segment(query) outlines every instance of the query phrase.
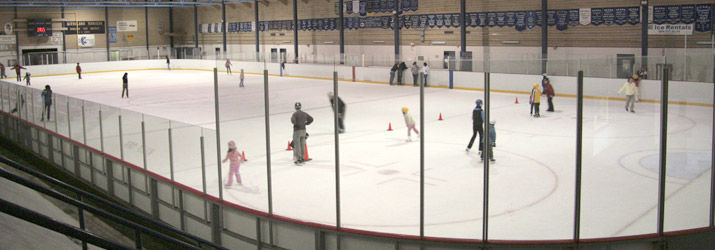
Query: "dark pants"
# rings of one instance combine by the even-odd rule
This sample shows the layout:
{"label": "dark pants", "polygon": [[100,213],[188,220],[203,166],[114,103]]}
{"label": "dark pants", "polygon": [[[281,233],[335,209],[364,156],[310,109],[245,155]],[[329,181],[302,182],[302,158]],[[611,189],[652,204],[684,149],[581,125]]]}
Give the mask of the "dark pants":
{"label": "dark pants", "polygon": [[413,78],[413,86],[417,86],[418,85],[419,75],[417,74],[412,74]]}
{"label": "dark pants", "polygon": [[402,85],[404,83],[402,82],[403,76],[403,70],[398,70],[397,80],[398,84],[398,85]]}
{"label": "dark pants", "polygon": [[19,72],[18,74],[17,72],[17,80],[18,82],[22,81],[22,77]]}
{"label": "dark pants", "polygon": [[540,103],[532,103],[531,108],[532,108],[532,112],[529,113],[531,114],[535,114],[533,115],[538,116],[540,115],[539,106],[540,108]]}
{"label": "dark pants", "polygon": [[554,111],[552,99],[554,98],[552,97],[548,97],[548,107],[547,111],[552,112]]}
{"label": "dark pants", "polygon": [[5,70],[2,70],[0,73],[0,79],[3,78],[7,78],[7,76],[5,72]]}
{"label": "dark pants", "polygon": [[227,74],[232,74],[230,66],[226,66]]}
{"label": "dark pants", "polygon": [[[482,135],[483,137],[483,127],[480,125],[475,125],[477,124],[473,125],[473,134],[471,138],[467,147],[470,150],[478,133],[479,137],[479,141],[481,141],[483,140]],[[479,145],[479,150],[481,151],[483,147],[483,145],[481,142]]]}
{"label": "dark pants", "polygon": [[79,79],[82,79],[81,74],[81,72],[78,72],[78,75]]}
{"label": "dark pants", "polygon": [[390,71],[390,76],[389,85],[393,85],[394,75],[395,77],[395,71]]}
{"label": "dark pants", "polygon": [[128,87],[127,85],[123,85],[122,95],[122,99],[124,96],[126,91],[126,93],[127,99],[129,96]]}
{"label": "dark pants", "polygon": [[338,124],[339,132],[342,133],[344,131],[345,127],[344,128],[345,111],[342,111],[344,112],[338,114]]}
{"label": "dark pants", "polygon": [[50,120],[50,116],[51,104],[45,103],[44,106],[41,117],[41,120],[44,120],[44,115],[46,111],[47,114],[47,120]]}

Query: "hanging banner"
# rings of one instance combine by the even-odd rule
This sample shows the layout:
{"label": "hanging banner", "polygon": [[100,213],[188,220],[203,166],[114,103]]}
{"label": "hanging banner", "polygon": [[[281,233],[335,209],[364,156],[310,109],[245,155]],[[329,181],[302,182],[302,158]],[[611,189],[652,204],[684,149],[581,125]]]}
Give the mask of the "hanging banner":
{"label": "hanging banner", "polygon": [[111,43],[117,43],[117,27],[115,26],[109,26],[108,28],[109,34],[109,38],[108,42]]}
{"label": "hanging banner", "polygon": [[696,17],[695,14],[695,6],[693,5],[682,5],[681,8],[681,22],[686,24],[690,24],[694,22]]}
{"label": "hanging banner", "polygon": [[506,13],[504,12],[497,12],[496,15],[496,26],[500,27],[504,27],[506,24]]}
{"label": "hanging banner", "polygon": [[666,10],[666,6],[654,6],[653,9],[653,23],[657,24],[661,24],[665,23],[667,19]]}
{"label": "hanging banner", "polygon": [[601,8],[592,8],[591,11],[591,23],[596,26],[600,25],[604,23],[603,16],[603,9]]}
{"label": "hanging banner", "polygon": [[611,25],[615,23],[615,8],[603,8],[603,23],[606,25]]}
{"label": "hanging banner", "polygon": [[557,10],[556,13],[555,18],[556,16],[556,26],[557,30],[562,31],[566,30],[568,27],[568,23],[569,25],[568,19],[569,11],[567,10]]}
{"label": "hanging banner", "polygon": [[[462,18],[460,14],[453,14],[452,17],[452,23],[453,27],[457,28],[461,26],[462,22]],[[465,14],[466,16],[466,13]]]}
{"label": "hanging banner", "polygon": [[680,10],[680,6],[668,6],[666,7],[667,17],[667,22],[671,24],[676,24],[680,22],[681,11]]}
{"label": "hanging banner", "polygon": [[628,23],[634,25],[640,23],[640,7],[629,7],[631,8],[627,8],[628,12]]}
{"label": "hanging banner", "polygon": [[652,25],[648,25],[648,34],[651,35],[692,35],[693,29],[693,24],[674,24],[676,25],[668,24],[664,24],[660,25],[654,24],[650,24]]}
{"label": "hanging banner", "polygon": [[487,13],[478,13],[479,21],[479,26],[481,27],[485,27],[487,24]]}
{"label": "hanging banner", "polygon": [[557,20],[556,11],[557,10],[548,10],[547,13],[547,24],[548,26],[552,26],[556,25]]}
{"label": "hanging banner", "polygon": [[403,16],[402,24],[406,29],[410,29],[412,27],[412,23],[411,16]]}
{"label": "hanging banner", "polygon": [[708,4],[702,4],[700,5],[696,5],[696,13],[695,30],[699,32],[706,32],[711,31],[712,27],[711,23],[711,19],[712,11],[711,13],[712,5]]}
{"label": "hanging banner", "polygon": [[572,26],[576,26],[579,25],[580,18],[579,15],[580,13],[578,9],[572,9],[568,10],[568,24]]}
{"label": "hanging banner", "polygon": [[419,10],[418,9],[418,0],[411,0],[411,6],[410,10],[415,11]]}
{"label": "hanging banner", "polygon": [[366,16],[367,12],[367,4],[366,0],[361,0],[359,4],[360,4],[359,9],[359,15],[362,16]]}
{"label": "hanging banner", "polygon": [[487,26],[492,27],[494,27],[496,24],[496,13],[492,12],[488,12],[487,15]]}
{"label": "hanging banner", "polygon": [[506,26],[513,27],[515,26],[516,22],[516,12],[510,11],[508,12],[506,12]]}
{"label": "hanging banner", "polygon": [[435,26],[435,15],[427,15],[427,26],[430,28],[434,28]]}
{"label": "hanging banner", "polygon": [[387,29],[391,28],[391,16],[383,16],[382,18],[381,16],[381,21],[382,27],[383,29]]}
{"label": "hanging banner", "polygon": [[615,18],[614,23],[618,25],[623,25],[627,23],[628,21],[628,10],[625,8],[615,8]]}
{"label": "hanging banner", "polygon": [[536,22],[536,12],[534,11],[527,11],[526,14],[526,26],[529,30],[533,30],[535,28]]}
{"label": "hanging banner", "polygon": [[468,20],[467,24],[471,27],[477,27],[479,23],[478,21],[478,17],[477,13],[468,13],[467,16]]}
{"label": "hanging banner", "polygon": [[515,25],[515,29],[520,32],[524,31],[526,28],[526,12],[522,11],[517,11],[515,14],[516,20]]}
{"label": "hanging banner", "polygon": [[579,23],[582,25],[586,25],[591,24],[591,16],[592,10],[589,8],[582,8],[580,9],[579,10]]}
{"label": "hanging banner", "polygon": [[443,17],[444,19],[443,15],[439,14],[437,14],[436,16],[435,14],[436,25],[439,29],[440,28],[443,26],[444,26],[444,22]]}
{"label": "hanging banner", "polygon": [[536,17],[536,25],[538,26],[542,26],[543,22],[543,18],[542,11],[535,11]]}
{"label": "hanging banner", "polygon": [[71,21],[69,22],[62,22],[62,26],[67,29],[64,30],[65,34],[105,34],[105,25],[104,21],[81,21],[77,22]]}
{"label": "hanging banner", "polygon": [[415,15],[411,16],[411,26],[414,28],[421,28],[420,25],[420,16],[418,15]]}
{"label": "hanging banner", "polygon": [[78,39],[77,39],[79,48],[80,47],[93,47],[95,44],[95,39],[94,34],[89,34],[91,35],[78,35]]}

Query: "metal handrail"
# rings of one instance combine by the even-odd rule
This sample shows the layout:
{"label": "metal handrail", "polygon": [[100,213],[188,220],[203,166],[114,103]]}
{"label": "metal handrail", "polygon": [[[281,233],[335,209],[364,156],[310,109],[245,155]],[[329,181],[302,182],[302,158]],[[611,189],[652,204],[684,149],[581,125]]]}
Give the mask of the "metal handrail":
{"label": "metal handrail", "polygon": [[[188,243],[166,235],[134,222],[128,220],[111,213],[105,211],[96,207],[85,203],[54,190],[42,186],[11,173],[4,169],[0,169],[0,177],[2,177],[29,188],[83,210],[108,219],[131,228],[135,230],[137,237],[141,231],[142,232],[183,248],[190,249],[201,249],[201,247],[192,245]],[[11,167],[16,167],[18,164],[10,160],[0,156],[0,162],[10,165],[17,165]],[[141,240],[138,236],[135,240],[138,247],[141,246]],[[219,249],[226,249],[222,247]]]}

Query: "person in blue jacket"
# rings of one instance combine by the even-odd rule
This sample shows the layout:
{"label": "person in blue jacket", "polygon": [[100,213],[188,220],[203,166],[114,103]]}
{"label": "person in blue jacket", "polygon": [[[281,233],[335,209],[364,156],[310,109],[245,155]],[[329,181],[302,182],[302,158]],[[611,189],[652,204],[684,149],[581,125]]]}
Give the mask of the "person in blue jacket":
{"label": "person in blue jacket", "polygon": [[[496,136],[495,127],[494,129],[495,124],[495,120],[490,120],[488,127],[489,131],[489,140],[487,146],[487,151],[489,155],[490,161],[493,162],[495,161],[492,148],[495,147]],[[483,154],[479,156],[482,160],[484,159],[484,155]],[[482,145],[484,142],[484,137],[482,140]]]}

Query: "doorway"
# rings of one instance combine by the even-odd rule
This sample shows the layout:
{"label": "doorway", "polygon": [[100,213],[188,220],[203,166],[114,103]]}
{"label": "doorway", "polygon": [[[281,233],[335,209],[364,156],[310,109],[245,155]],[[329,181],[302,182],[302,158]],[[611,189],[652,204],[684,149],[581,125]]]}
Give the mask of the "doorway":
{"label": "doorway", "polygon": [[43,49],[22,49],[22,65],[28,66],[31,65],[39,65],[54,64],[58,64],[58,59],[57,48],[47,48]]}
{"label": "doorway", "polygon": [[283,48],[282,48],[279,50],[280,54],[280,61],[281,63],[286,62],[287,56],[287,49]]}
{"label": "doorway", "polygon": [[627,78],[631,77],[634,73],[635,55],[633,54],[617,54],[617,77],[620,78]]}
{"label": "doorway", "polygon": [[221,48],[215,48],[215,55],[216,57],[214,58],[218,59],[221,59]]}
{"label": "doorway", "polygon": [[455,61],[456,55],[455,51],[444,51],[444,59],[443,68],[446,69],[455,69]]}

